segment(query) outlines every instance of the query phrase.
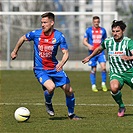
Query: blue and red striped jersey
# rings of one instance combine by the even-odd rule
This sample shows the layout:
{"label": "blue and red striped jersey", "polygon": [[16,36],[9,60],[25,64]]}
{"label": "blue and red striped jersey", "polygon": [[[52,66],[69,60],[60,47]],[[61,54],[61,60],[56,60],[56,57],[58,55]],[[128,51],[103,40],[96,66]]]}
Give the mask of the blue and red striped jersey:
{"label": "blue and red striped jersey", "polygon": [[96,28],[92,26],[93,27],[88,27],[86,30],[85,35],[84,33],[84,38],[87,38],[89,44],[90,44],[95,47],[93,48],[95,49],[99,46],[100,46],[103,41],[103,39],[104,41],[107,36],[106,31],[104,28],[100,27]]}
{"label": "blue and red striped jersey", "polygon": [[65,49],[67,50],[68,48],[64,35],[59,31],[55,29],[53,31],[51,35],[47,36],[44,33],[42,29],[37,29],[39,30],[36,30],[29,32],[25,35],[28,40],[30,41],[34,41],[34,67],[35,69],[39,69],[50,70],[55,69],[56,65],[58,64],[58,60],[56,58],[58,47],[59,45],[61,49]]}

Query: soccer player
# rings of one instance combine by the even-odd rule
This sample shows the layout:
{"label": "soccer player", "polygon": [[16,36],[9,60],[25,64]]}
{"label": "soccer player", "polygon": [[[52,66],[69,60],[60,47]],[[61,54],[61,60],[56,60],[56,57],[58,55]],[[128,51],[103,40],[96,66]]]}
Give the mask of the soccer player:
{"label": "soccer player", "polygon": [[123,117],[126,109],[122,99],[122,95],[121,90],[125,82],[128,86],[130,86],[133,91],[133,40],[132,40],[129,38],[124,36],[126,25],[123,21],[118,21],[114,20],[111,27],[113,37],[108,38],[103,42],[101,46],[94,50],[92,54],[81,61],[84,63],[88,62],[92,57],[101,52],[105,49],[107,50],[109,60],[110,70],[110,84],[111,94],[116,103],[119,105],[118,115],[119,117]]}
{"label": "soccer player", "polygon": [[[87,28],[85,33],[84,35],[83,44],[88,48],[88,52],[89,56],[99,45],[100,47],[101,42],[103,42],[103,40],[107,37],[106,30],[103,28],[99,26],[100,22],[100,18],[98,16],[94,16],[92,21],[93,25],[93,26]],[[103,91],[106,92],[107,90],[106,83],[105,85],[106,81],[106,59],[104,51],[103,52],[97,55],[92,58],[91,59],[88,64],[90,67],[91,65],[90,79],[92,86],[92,91],[94,92],[98,92],[98,90],[96,86],[96,72],[97,62],[99,62],[101,69],[101,73],[102,81],[101,86]]]}
{"label": "soccer player", "polygon": [[[18,41],[14,49],[11,54],[11,58],[14,59],[17,57],[17,52],[18,54],[19,49],[25,41],[34,41],[34,73],[40,84],[41,84],[44,91],[45,103],[47,113],[51,116],[54,116],[54,110],[52,104],[52,98],[56,87],[61,87],[65,94],[66,98],[66,105],[68,109],[68,117],[71,119],[75,120],[79,120],[80,118],[76,115],[74,113],[75,99],[73,91],[71,86],[70,85],[70,81],[68,77],[64,71],[63,72],[63,67],[67,61],[69,56],[68,47],[64,36],[61,32],[54,28],[55,19],[55,15],[51,12],[47,12],[41,15],[41,24],[42,28],[40,29],[34,30],[22,36]],[[58,48],[59,46],[62,51],[63,55],[61,61],[59,62],[57,61],[56,56]]]}

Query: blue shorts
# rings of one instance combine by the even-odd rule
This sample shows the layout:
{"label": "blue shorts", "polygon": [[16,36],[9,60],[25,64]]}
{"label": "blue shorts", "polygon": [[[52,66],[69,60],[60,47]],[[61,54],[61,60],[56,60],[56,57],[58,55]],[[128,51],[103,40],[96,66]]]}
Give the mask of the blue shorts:
{"label": "blue shorts", "polygon": [[55,70],[49,70],[35,69],[34,72],[35,76],[38,80],[41,85],[43,85],[45,82],[46,81],[50,79],[54,82],[56,87],[59,87],[66,84],[70,83],[70,81],[68,77],[64,71],[63,70],[58,72],[54,69]]}
{"label": "blue shorts", "polygon": [[97,66],[97,62],[101,63],[105,62],[104,63],[106,62],[106,58],[104,52],[100,53],[99,55],[97,55],[90,59],[90,62],[89,60],[88,65],[93,67]]}

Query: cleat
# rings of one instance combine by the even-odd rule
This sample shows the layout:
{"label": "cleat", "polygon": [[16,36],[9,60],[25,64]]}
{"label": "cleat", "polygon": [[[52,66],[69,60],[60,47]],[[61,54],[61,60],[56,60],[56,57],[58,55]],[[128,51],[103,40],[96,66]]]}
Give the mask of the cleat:
{"label": "cleat", "polygon": [[123,117],[126,110],[126,108],[124,107],[120,107],[118,111],[118,117]]}
{"label": "cleat", "polygon": [[74,114],[71,115],[67,117],[71,120],[81,120],[81,118]]}
{"label": "cleat", "polygon": [[92,86],[92,91],[94,92],[98,92],[98,88],[97,90],[96,86]]}
{"label": "cleat", "polygon": [[45,103],[46,108],[46,112],[51,116],[54,116],[54,110],[51,102],[50,104],[46,103]]}
{"label": "cleat", "polygon": [[105,92],[108,90],[106,86],[107,85],[102,85],[102,90]]}

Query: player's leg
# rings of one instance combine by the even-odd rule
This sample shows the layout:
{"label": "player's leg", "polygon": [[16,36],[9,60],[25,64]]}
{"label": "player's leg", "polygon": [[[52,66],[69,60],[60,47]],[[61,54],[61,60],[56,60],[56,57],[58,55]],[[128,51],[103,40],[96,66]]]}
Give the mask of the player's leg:
{"label": "player's leg", "polygon": [[51,116],[54,116],[54,111],[52,103],[52,98],[54,93],[55,85],[51,79],[50,79],[46,81],[45,81],[43,85],[43,88],[46,88],[46,90],[44,90],[45,104],[47,113]]}
{"label": "player's leg", "polygon": [[74,94],[72,89],[70,85],[70,81],[67,75],[64,71],[58,71],[60,72],[55,72],[55,74],[52,78],[56,86],[56,87],[60,87],[64,90],[66,98],[66,105],[68,109],[68,115],[70,119],[74,119],[77,120],[80,118],[74,114],[75,100]]}
{"label": "player's leg", "polygon": [[67,84],[66,84],[61,87],[64,91],[66,96],[66,105],[68,109],[68,117],[71,119],[75,120],[79,120],[80,118],[76,115],[74,114],[75,100],[74,94],[72,88],[69,83]]}
{"label": "player's leg", "polygon": [[102,80],[101,87],[102,85],[102,90],[106,92],[107,91],[106,82],[107,73],[106,70],[106,60],[104,52],[102,52],[98,57],[98,61],[100,65],[101,69],[101,74]]}
{"label": "player's leg", "polygon": [[66,98],[66,104],[68,108],[68,114],[69,116],[73,114],[74,114],[75,100],[74,94],[71,87],[70,88],[70,84],[66,84],[62,86],[63,91],[64,90]]}
{"label": "player's leg", "polygon": [[90,75],[90,79],[92,87],[92,91],[94,92],[98,92],[98,90],[96,86],[96,67],[93,67],[92,65]]}
{"label": "player's leg", "polygon": [[90,77],[90,79],[92,87],[92,91],[94,92],[98,92],[97,88],[96,87],[96,68],[97,62],[96,64],[97,60],[97,57],[96,56],[94,57],[89,61],[88,65],[91,66]]}
{"label": "player's leg", "polygon": [[110,86],[111,90],[111,94],[116,103],[119,105],[118,115],[119,117],[123,117],[124,115],[125,110],[125,106],[122,99],[122,95],[121,91],[120,91],[124,84],[122,78],[117,76],[118,75],[114,76],[116,75],[112,76],[114,75],[111,76]]}
{"label": "player's leg", "polygon": [[48,75],[45,70],[34,70],[34,73],[40,84],[41,84],[44,91],[45,104],[47,113],[52,116],[54,115],[54,112],[52,104],[52,98],[54,93],[55,85],[53,81],[52,81]]}
{"label": "player's leg", "polygon": [[106,82],[107,75],[106,68],[106,64],[107,63],[104,62],[100,63],[101,69],[101,73],[102,81],[101,86],[103,91],[106,92],[107,91]]}

